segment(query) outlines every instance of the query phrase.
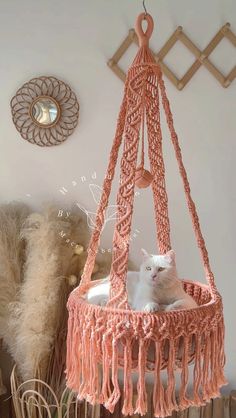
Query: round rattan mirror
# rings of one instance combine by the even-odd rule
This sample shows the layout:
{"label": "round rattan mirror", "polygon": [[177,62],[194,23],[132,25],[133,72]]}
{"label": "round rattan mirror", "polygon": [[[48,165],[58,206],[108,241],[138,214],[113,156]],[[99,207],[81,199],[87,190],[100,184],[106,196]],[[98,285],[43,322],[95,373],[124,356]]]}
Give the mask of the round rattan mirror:
{"label": "round rattan mirror", "polygon": [[48,127],[51,126],[55,125],[58,121],[60,117],[60,109],[59,105],[55,100],[48,96],[40,96],[33,101],[30,108],[30,114],[35,123],[36,123],[40,126]]}
{"label": "round rattan mirror", "polygon": [[41,146],[50,146],[57,145],[63,142],[71,135],[78,123],[79,111],[79,104],[75,94],[68,85],[54,77],[42,76],[31,80],[23,85],[16,93],[11,102],[12,119],[17,129],[23,138],[32,143]]}

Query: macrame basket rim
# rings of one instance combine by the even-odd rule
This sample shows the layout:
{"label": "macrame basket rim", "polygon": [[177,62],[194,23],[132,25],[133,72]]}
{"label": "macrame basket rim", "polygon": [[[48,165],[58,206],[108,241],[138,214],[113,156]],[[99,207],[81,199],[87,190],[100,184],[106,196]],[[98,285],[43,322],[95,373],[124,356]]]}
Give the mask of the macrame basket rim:
{"label": "macrame basket rim", "polygon": [[94,280],[88,283],[84,289],[83,287],[83,292],[81,295],[81,290],[78,286],[73,292],[71,292],[68,303],[68,310],[73,302],[78,303],[86,305],[91,308],[92,311],[97,312],[108,312],[116,314],[122,314],[136,316],[140,317],[141,314],[143,318],[145,318],[151,315],[160,318],[166,318],[174,316],[175,318],[178,313],[181,317],[186,316],[193,312],[198,312],[215,306],[219,304],[222,299],[219,293],[213,293],[209,285],[194,280],[186,279],[182,279],[183,284],[188,284],[200,289],[204,290],[208,293],[210,300],[206,303],[201,304],[194,308],[181,310],[168,311],[158,311],[153,313],[149,313],[142,311],[135,311],[131,309],[126,309],[89,304],[83,295],[88,291],[88,289],[97,285],[105,279],[101,279],[99,280]]}
{"label": "macrame basket rim", "polygon": [[[123,391],[125,395],[122,411],[123,415],[131,415],[135,412],[144,415],[147,410],[147,405],[145,377],[147,373],[152,373],[154,384],[153,404],[155,417],[164,417],[170,415],[173,410],[181,410],[193,405],[203,405],[212,398],[220,395],[219,388],[226,383],[223,373],[225,359],[223,347],[224,337],[223,310],[221,296],[212,292],[209,286],[195,281],[183,280],[183,284],[187,292],[195,296],[198,302],[205,301],[196,308],[191,309],[166,312],[148,313],[110,307],[105,307],[89,304],[84,297],[86,290],[101,281],[92,281],[85,289],[77,288],[71,293],[68,301],[69,321],[67,340],[67,386],[78,393],[78,399],[84,399],[92,404],[101,403],[112,413]],[[193,394],[190,399],[187,395],[189,365],[193,365],[194,385]],[[181,386],[178,401],[175,386],[175,375],[181,371]],[[132,376],[132,372],[138,372],[139,377],[137,385],[138,398],[135,402],[134,387]],[[161,373],[166,371],[168,378],[168,388],[164,389]],[[123,371],[125,377],[124,385],[119,381],[118,370]]]}
{"label": "macrame basket rim", "polygon": [[[171,311],[161,311],[150,313],[128,309],[123,309],[89,304],[85,297],[88,288],[95,286],[101,282],[101,280],[94,280],[87,285],[82,291],[78,288],[73,291],[69,298],[68,305],[69,315],[75,318],[79,316],[81,321],[85,326],[88,324],[96,330],[91,332],[91,336],[95,332],[101,339],[106,330],[106,324],[112,322],[108,334],[120,340],[127,338],[138,344],[139,340],[144,338],[146,343],[171,340],[176,340],[180,345],[180,338],[183,337],[196,335],[200,337],[210,330],[216,328],[221,321],[222,317],[222,301],[219,294],[213,294],[209,286],[196,281],[186,280],[182,280],[185,290],[194,296],[194,292],[198,303],[200,303],[196,308]],[[178,358],[179,348],[176,355],[175,366],[181,369],[181,354]],[[124,368],[123,354],[119,352],[118,368]],[[152,372],[153,368],[149,365],[153,362],[147,358],[145,368],[146,372]],[[195,353],[194,347],[192,349],[188,359],[188,363],[192,363]],[[131,370],[137,370],[138,362],[132,358]],[[167,359],[162,358],[161,365],[162,370],[166,368],[168,363]],[[100,354],[97,358],[98,363],[102,363],[102,350],[100,347]],[[201,341],[201,352],[205,347],[205,341]],[[201,300],[209,300],[205,303],[201,303]],[[71,335],[76,331],[76,324]],[[100,322],[100,326],[96,329],[98,322]],[[201,294],[202,290],[204,293],[203,298]]]}

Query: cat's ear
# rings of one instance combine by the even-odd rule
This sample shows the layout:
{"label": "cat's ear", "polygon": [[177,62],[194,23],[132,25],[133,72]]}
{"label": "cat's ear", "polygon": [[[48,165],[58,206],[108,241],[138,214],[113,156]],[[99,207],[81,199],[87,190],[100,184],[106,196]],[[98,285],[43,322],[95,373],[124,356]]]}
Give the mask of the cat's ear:
{"label": "cat's ear", "polygon": [[142,255],[144,260],[148,258],[150,258],[150,256],[146,250],[142,248],[141,251]]}
{"label": "cat's ear", "polygon": [[168,260],[168,261],[171,265],[175,265],[175,252],[172,250],[168,251],[165,255],[165,256]]}

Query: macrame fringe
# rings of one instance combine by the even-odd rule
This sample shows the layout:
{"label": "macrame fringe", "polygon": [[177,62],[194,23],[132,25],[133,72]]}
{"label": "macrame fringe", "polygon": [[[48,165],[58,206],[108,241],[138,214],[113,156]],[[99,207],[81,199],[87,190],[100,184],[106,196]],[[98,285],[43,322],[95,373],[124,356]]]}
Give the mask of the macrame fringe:
{"label": "macrame fringe", "polygon": [[166,396],[167,404],[169,407],[170,411],[175,410],[176,410],[177,406],[175,390],[175,376],[174,372],[175,364],[175,354],[176,356],[175,349],[175,344],[173,339],[169,339],[169,351],[168,355],[167,374],[168,378],[167,385]]}
{"label": "macrame fringe", "polygon": [[109,346],[110,344],[109,339],[109,335],[104,334],[102,342],[102,355],[103,353],[102,360],[102,371],[103,375],[102,394],[102,402],[104,405],[108,405],[108,401],[111,395],[111,391],[110,370],[110,366],[111,360],[109,354]]}
{"label": "macrame fringe", "polygon": [[195,355],[195,361],[193,375],[194,381],[194,385],[193,389],[194,391],[193,396],[196,407],[197,406],[203,405],[203,401],[202,397],[200,393],[200,388],[202,376],[201,369],[201,335],[197,334],[194,335]]}
{"label": "macrame fringe", "polygon": [[[223,348],[224,344],[224,325],[221,318],[210,327],[205,325],[204,332],[200,332],[197,321],[192,335],[183,331],[182,336],[178,333],[168,337],[158,339],[158,331],[155,336],[155,330],[160,330],[161,326],[154,323],[152,318],[143,322],[130,311],[129,316],[129,327],[127,327],[127,318],[124,316],[122,321],[122,313],[116,314],[111,311],[102,311],[83,302],[69,309],[69,316],[67,346],[67,386],[77,392],[80,400],[85,399],[92,404],[101,403],[112,413],[122,394],[124,401],[122,411],[123,415],[131,415],[136,414],[145,415],[148,408],[146,373],[153,373],[153,413],[155,417],[165,417],[171,414],[174,410],[179,411],[187,408],[191,405],[203,405],[212,398],[219,396],[219,388],[226,383],[223,373],[223,369],[225,361]],[[151,343],[155,348],[155,359],[152,372],[147,370],[147,364],[150,364],[150,351]],[[138,363],[132,358],[133,346],[138,343]],[[189,366],[190,362],[194,364],[193,373],[193,387],[191,391],[190,387],[191,375]],[[132,381],[132,373],[134,369],[138,374],[138,380],[136,388]],[[118,372],[122,363],[123,382],[119,381]],[[137,327],[142,334],[142,338],[136,339]],[[180,385],[177,390],[176,379],[180,373]],[[163,376],[163,368],[166,368],[167,382]],[[150,339],[150,326],[152,322],[152,334]]]}
{"label": "macrame fringe", "polygon": [[138,365],[138,374],[137,393],[137,397],[135,414],[145,415],[145,414],[147,410],[147,395],[145,381],[145,376],[147,357],[147,346],[144,340],[140,338],[139,343]]}
{"label": "macrame fringe", "polygon": [[118,346],[117,342],[115,338],[113,338],[112,345],[111,366],[111,379],[113,386],[113,390],[107,402],[105,402],[104,406],[112,413],[113,413],[116,405],[120,397],[120,389],[118,379]]}
{"label": "macrame fringe", "polygon": [[182,361],[182,365],[181,370],[182,368],[181,377],[180,397],[180,401],[179,403],[181,407],[181,409],[185,409],[189,407],[192,404],[190,400],[187,396],[187,389],[189,373],[188,368],[188,363],[189,361],[188,356],[189,340],[189,336],[187,335],[183,337],[183,346]]}
{"label": "macrame fringe", "polygon": [[165,394],[164,386],[163,385],[161,375],[161,365],[163,353],[163,349],[164,345],[162,340],[160,343],[156,342],[155,345],[155,359],[154,380],[153,398],[154,416],[156,417],[160,417],[169,415],[168,413],[168,409],[166,405]]}
{"label": "macrame fringe", "polygon": [[89,383],[92,376],[92,370],[90,366],[90,352],[91,348],[90,345],[90,341],[91,335],[89,335],[89,324],[87,324],[87,326],[83,331],[81,337],[82,344],[81,345],[81,353],[82,351],[83,355],[81,358],[81,384],[78,393],[78,399],[80,400],[85,399],[87,400],[89,396]]}
{"label": "macrame fringe", "polygon": [[99,383],[100,385],[99,376],[99,367],[97,351],[97,340],[95,330],[93,326],[92,330],[91,335],[90,354],[89,352],[90,360],[90,365],[92,373],[90,373],[90,378],[88,396],[88,401],[93,405],[94,405],[98,402],[99,396]]}
{"label": "macrame fringe", "polygon": [[122,410],[122,414],[126,416],[129,415],[133,415],[134,411],[133,406],[133,393],[132,370],[132,342],[129,338],[125,340],[124,353],[124,392],[126,395],[124,399],[124,402]]}

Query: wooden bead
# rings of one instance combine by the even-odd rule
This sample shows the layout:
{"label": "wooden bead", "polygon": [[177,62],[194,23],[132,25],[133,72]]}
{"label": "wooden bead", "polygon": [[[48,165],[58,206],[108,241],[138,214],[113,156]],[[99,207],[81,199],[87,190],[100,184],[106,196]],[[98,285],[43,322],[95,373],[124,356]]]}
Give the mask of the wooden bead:
{"label": "wooden bead", "polygon": [[139,166],[138,168],[137,166],[135,177],[135,185],[139,188],[147,188],[152,182],[153,178],[152,174],[141,166]]}

